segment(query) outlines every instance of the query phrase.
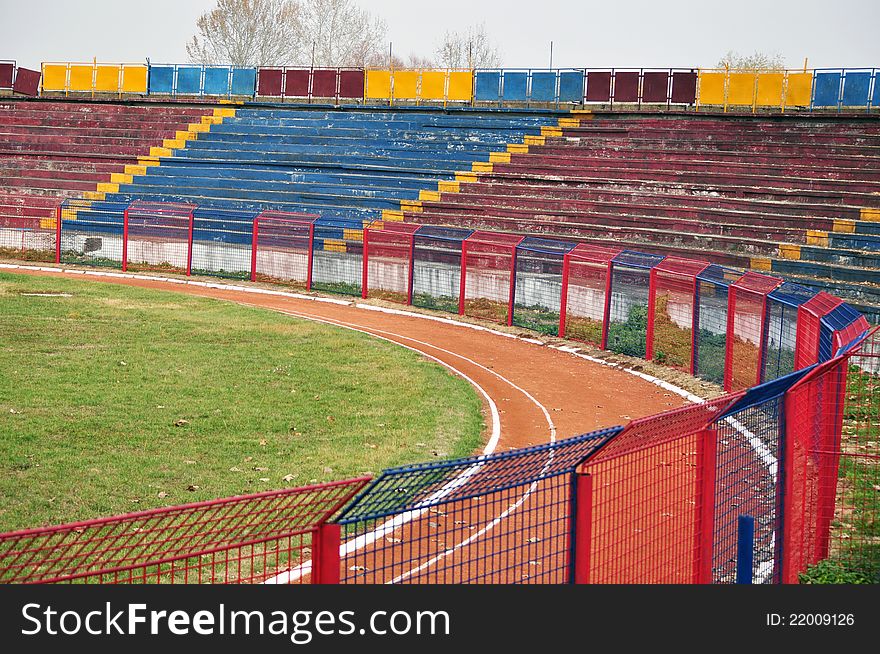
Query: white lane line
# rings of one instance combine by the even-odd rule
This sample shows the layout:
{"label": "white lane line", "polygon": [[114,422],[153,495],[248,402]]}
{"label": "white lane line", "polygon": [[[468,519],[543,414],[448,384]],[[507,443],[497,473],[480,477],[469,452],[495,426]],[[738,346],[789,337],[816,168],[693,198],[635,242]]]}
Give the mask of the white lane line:
{"label": "white lane line", "polygon": [[[500,421],[496,405],[486,391],[468,376],[453,366],[417,348],[406,345],[391,339],[396,338],[416,343],[422,346],[445,353],[465,361],[491,374],[521,392],[542,411],[550,429],[550,442],[556,442],[556,429],[547,409],[526,391],[501,375],[464,356],[429,343],[389,331],[360,326],[325,317],[318,317],[293,311],[244,303],[240,303],[245,306],[273,310],[281,314],[340,327],[384,340],[418,353],[441,364],[471,383],[486,399],[490,406],[493,420],[492,435],[483,452],[484,456],[492,453],[497,447],[501,434]],[[340,554],[341,559],[363,548],[424,514],[429,507],[462,486],[484,466],[484,462],[478,461],[453,479],[432,495],[419,503],[414,509],[393,517],[371,532],[357,537],[341,545]],[[405,574],[404,577],[418,570],[424,569],[491,530],[513,511],[524,503],[536,486],[535,481],[515,505],[511,507],[481,530],[462,543]],[[263,582],[267,584],[282,584],[294,582],[311,571],[311,560]],[[552,461],[552,451],[544,470]]]}

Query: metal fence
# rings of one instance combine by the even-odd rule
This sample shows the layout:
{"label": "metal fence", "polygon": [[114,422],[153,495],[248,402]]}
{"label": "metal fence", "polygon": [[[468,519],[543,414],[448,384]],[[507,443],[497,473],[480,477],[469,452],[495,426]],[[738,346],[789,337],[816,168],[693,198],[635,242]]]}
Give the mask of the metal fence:
{"label": "metal fence", "polygon": [[606,320],[605,348],[618,353],[645,358],[649,339],[648,328],[650,324],[648,319],[650,299],[650,271],[663,260],[663,256],[625,250],[612,258],[611,267],[610,300]]}
{"label": "metal fence", "polygon": [[[110,518],[86,521],[72,524],[0,534],[0,583],[75,583],[126,584],[260,583],[271,580],[277,583],[332,583],[338,581],[338,528],[327,524],[331,517],[369,481],[363,478],[301,488],[281,490],[158,509]],[[329,565],[321,565],[318,552],[329,551]],[[300,574],[289,574],[299,566]]]}
{"label": "metal fence", "polygon": [[696,367],[695,358],[696,323],[698,314],[697,299],[697,277],[708,267],[705,263],[673,257],[667,257],[651,270],[649,308],[648,319],[650,323],[648,330],[652,337],[647,340],[646,358],[667,366],[694,373]]}
{"label": "metal fence", "polygon": [[524,237],[515,235],[483,231],[476,231],[464,241],[462,250],[460,314],[509,325],[512,324],[515,287],[517,247]]}
{"label": "metal fence", "polygon": [[413,296],[413,255],[415,244],[415,233],[420,226],[402,223],[377,221],[371,228],[364,230],[364,253],[362,298],[371,297],[404,304],[411,304]]}
{"label": "metal fence", "polygon": [[728,390],[740,390],[760,383],[764,360],[767,330],[767,297],[771,291],[781,284],[783,280],[751,272],[747,272],[729,287],[729,303],[725,363],[725,374],[724,387]]}

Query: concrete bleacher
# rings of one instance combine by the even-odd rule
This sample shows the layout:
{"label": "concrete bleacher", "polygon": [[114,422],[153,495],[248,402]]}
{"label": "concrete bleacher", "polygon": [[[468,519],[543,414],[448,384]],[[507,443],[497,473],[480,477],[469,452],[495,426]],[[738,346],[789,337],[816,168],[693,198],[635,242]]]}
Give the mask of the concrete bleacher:
{"label": "concrete bleacher", "polygon": [[27,229],[46,228],[54,219],[56,208],[63,199],[82,196],[95,191],[99,184],[110,183],[115,175],[123,174],[126,166],[137,163],[139,157],[150,154],[150,150],[211,113],[213,109],[181,105],[161,106],[144,106],[106,103],[13,101],[0,101],[0,226]]}

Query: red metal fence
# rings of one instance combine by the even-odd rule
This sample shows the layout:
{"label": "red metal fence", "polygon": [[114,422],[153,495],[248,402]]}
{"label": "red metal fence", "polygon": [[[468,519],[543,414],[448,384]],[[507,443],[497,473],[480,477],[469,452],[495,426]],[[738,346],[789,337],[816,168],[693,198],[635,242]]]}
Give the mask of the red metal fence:
{"label": "red metal fence", "polygon": [[367,483],[364,478],[321,485],[228,498],[58,526],[0,534],[0,583],[260,583],[308,562],[308,574],[284,577],[290,581],[324,583],[338,582],[338,554],[323,565],[317,552],[339,552],[338,528],[328,524],[329,519]]}

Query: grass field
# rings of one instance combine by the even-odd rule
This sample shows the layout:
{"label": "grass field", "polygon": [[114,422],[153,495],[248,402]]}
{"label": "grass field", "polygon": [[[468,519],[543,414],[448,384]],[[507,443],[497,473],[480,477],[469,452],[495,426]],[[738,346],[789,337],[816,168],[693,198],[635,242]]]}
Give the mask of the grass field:
{"label": "grass field", "polygon": [[[380,470],[386,466],[469,454],[479,445],[483,424],[480,401],[469,384],[412,352],[360,334],[222,302],[108,284],[0,273],[0,496],[0,530],[9,530],[337,479]],[[63,294],[67,297],[26,294]]]}

